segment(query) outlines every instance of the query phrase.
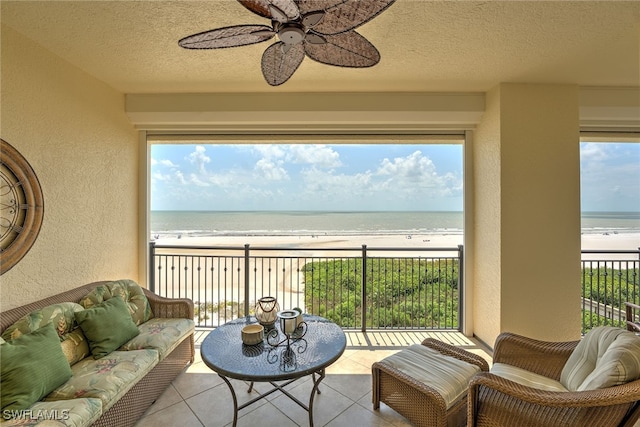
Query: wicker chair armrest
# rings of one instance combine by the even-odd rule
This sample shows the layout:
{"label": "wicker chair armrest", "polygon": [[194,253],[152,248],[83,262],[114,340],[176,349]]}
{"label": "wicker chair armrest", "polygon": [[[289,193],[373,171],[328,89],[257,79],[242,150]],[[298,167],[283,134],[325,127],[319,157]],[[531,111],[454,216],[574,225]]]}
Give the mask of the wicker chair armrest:
{"label": "wicker chair armrest", "polygon": [[524,369],[528,371],[554,379],[559,381],[561,372],[566,362],[577,345],[580,341],[552,342],[538,340],[508,332],[504,332],[499,335],[495,343],[493,359],[493,363],[503,363]]}
{"label": "wicker chair armrest", "polygon": [[427,396],[434,401],[441,411],[446,411],[446,403],[441,395],[434,389],[406,374],[383,361],[372,363],[372,371],[379,370],[393,377],[398,381],[407,385],[413,388],[419,392]]}
{"label": "wicker chair armrest", "polygon": [[489,369],[488,362],[480,356],[444,342],[431,338],[427,338],[420,343],[427,347],[438,351],[443,354],[466,362],[478,366],[483,371],[488,371]]}
{"label": "wicker chair armrest", "polygon": [[182,298],[168,298],[160,296],[152,292],[147,289],[143,289],[151,307],[154,316],[161,318],[177,318],[194,319],[194,305],[192,299]]}
{"label": "wicker chair armrest", "polygon": [[505,394],[529,403],[550,407],[599,407],[631,403],[640,400],[640,379],[623,385],[601,389],[576,392],[557,392],[537,389],[519,384],[491,373],[482,372],[475,375],[470,382],[470,397],[478,396],[480,387],[485,387]]}

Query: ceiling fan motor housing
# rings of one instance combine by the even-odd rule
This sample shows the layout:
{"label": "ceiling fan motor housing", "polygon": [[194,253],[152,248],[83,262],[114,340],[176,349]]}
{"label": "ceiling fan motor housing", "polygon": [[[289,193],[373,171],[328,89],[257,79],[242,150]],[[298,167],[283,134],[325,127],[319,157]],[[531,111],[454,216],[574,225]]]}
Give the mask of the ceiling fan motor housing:
{"label": "ceiling fan motor housing", "polygon": [[284,43],[289,44],[296,44],[300,43],[304,40],[305,36],[305,32],[300,25],[292,23],[283,24],[278,31],[278,36],[280,40]]}

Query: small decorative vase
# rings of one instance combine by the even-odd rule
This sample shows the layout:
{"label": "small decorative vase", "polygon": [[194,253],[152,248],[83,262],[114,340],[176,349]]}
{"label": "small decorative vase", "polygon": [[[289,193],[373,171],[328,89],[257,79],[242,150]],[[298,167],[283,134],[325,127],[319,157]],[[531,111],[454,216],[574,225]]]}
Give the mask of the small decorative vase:
{"label": "small decorative vase", "polygon": [[279,305],[275,297],[268,296],[259,299],[255,307],[255,316],[258,321],[265,329],[269,329],[273,328],[277,319],[277,314],[279,310]]}

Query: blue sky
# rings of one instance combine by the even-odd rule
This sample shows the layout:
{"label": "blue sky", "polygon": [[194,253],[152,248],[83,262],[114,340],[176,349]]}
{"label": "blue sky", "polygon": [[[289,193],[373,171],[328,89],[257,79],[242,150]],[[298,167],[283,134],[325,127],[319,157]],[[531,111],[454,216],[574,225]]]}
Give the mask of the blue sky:
{"label": "blue sky", "polygon": [[581,167],[581,202],[583,211],[619,211],[640,212],[640,143],[581,143],[580,151]]}
{"label": "blue sky", "polygon": [[[151,210],[305,210],[354,211],[369,210],[462,211],[462,192],[463,185],[462,144],[404,145],[320,145],[298,144],[285,145],[261,144],[218,145],[154,144],[151,151]],[[621,211],[640,211],[640,144],[605,144],[583,143],[581,147],[582,183],[582,210]]]}

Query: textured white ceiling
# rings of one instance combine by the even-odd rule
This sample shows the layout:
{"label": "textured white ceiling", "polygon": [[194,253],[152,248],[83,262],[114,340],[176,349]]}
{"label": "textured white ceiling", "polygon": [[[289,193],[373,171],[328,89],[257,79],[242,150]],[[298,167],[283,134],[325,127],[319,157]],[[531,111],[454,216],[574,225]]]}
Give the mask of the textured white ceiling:
{"label": "textured white ceiling", "polygon": [[182,37],[209,29],[239,24],[269,24],[268,20],[255,15],[233,0],[183,1],[13,1],[1,0],[1,22],[92,75],[125,93],[302,92],[466,92],[485,91],[501,82],[574,83],[584,86],[640,86],[640,1],[463,1],[397,0],[387,11],[358,29],[381,53],[381,62],[372,68],[352,69],[327,66],[306,58],[291,79],[282,86],[272,88],[263,79],[260,69],[261,54],[272,42],[228,49],[195,51],[181,49],[176,43]]}

